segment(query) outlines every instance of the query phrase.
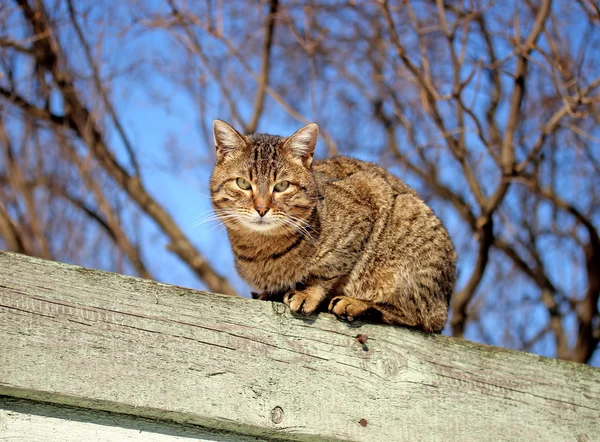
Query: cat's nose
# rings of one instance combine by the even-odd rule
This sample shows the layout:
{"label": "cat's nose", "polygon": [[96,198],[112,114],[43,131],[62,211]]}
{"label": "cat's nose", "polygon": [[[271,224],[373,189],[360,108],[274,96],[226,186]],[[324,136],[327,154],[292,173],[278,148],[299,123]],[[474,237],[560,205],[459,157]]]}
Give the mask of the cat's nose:
{"label": "cat's nose", "polygon": [[255,206],[255,209],[260,216],[263,217],[265,216],[270,209],[270,208],[264,205],[258,205],[260,206]]}

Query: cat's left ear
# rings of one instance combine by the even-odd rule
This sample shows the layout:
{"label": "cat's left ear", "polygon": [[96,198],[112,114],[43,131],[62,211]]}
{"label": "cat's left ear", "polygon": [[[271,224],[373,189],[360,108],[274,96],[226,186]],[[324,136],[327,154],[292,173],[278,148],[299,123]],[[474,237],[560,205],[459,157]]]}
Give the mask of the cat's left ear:
{"label": "cat's left ear", "polygon": [[317,124],[311,123],[298,130],[285,141],[283,148],[283,150],[295,160],[300,160],[303,165],[307,168],[310,168],[312,164],[314,152],[317,142],[319,129]]}

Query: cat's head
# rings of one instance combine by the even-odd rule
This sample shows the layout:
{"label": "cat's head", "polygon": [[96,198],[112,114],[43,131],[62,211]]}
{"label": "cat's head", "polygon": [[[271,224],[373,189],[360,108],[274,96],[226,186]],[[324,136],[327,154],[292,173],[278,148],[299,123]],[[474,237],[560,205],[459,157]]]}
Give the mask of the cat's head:
{"label": "cat's head", "polygon": [[225,122],[216,119],[213,124],[217,161],[211,176],[210,187],[213,206],[217,214],[230,230],[245,232],[260,232],[266,234],[278,234],[295,231],[301,233],[308,228],[308,221],[315,208],[317,197],[317,190],[311,169],[314,151],[318,136],[318,125],[308,124],[288,137],[263,134],[242,135]]}

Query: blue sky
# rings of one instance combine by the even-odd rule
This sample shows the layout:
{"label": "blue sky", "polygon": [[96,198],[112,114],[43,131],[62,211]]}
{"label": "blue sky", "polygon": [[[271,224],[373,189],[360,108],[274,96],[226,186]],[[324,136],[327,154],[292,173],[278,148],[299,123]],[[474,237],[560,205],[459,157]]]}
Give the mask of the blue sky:
{"label": "blue sky", "polygon": [[[100,6],[92,2],[78,2],[76,6],[81,11],[89,9],[88,23],[94,24],[88,36],[92,45],[101,42],[100,61],[103,76],[115,71],[123,71],[111,83],[111,97],[128,135],[133,142],[142,171],[143,181],[151,195],[164,206],[181,228],[221,274],[226,276],[239,292],[248,297],[250,289],[235,273],[226,233],[219,223],[207,223],[194,227],[198,220],[210,213],[208,180],[214,155],[212,146],[203,136],[200,123],[209,128],[212,118],[220,118],[233,123],[215,80],[196,60],[190,58],[179,42],[164,30],[145,30],[140,23],[132,24],[134,14],[146,18],[153,12],[165,11],[162,1],[155,0],[141,4],[143,11],[118,2],[105,2]],[[349,152],[361,159],[379,161],[384,141],[381,128],[368,120],[371,104],[357,91],[340,80],[336,71],[330,67],[321,69],[313,90],[301,89],[287,96],[307,119],[318,122],[338,140],[349,139],[349,143],[340,145],[341,153]],[[510,275],[498,252],[493,252],[495,265],[488,270],[478,291],[488,309],[483,331],[467,328],[467,337],[481,341],[485,332],[495,344],[505,342],[506,317],[511,308],[510,303],[539,295],[535,286],[523,276]],[[151,221],[144,217],[134,233],[142,239],[143,252],[150,270],[159,281],[188,287],[205,288],[192,272],[166,249],[166,240]],[[203,49],[220,66],[224,83],[231,79],[242,82],[243,86],[233,90],[240,113],[247,118],[251,114],[255,84],[237,63],[226,58],[224,46],[202,32],[198,32]],[[431,205],[445,223],[457,245],[464,245],[459,256],[459,290],[464,284],[473,269],[476,242],[457,214],[439,199],[431,199]],[[243,27],[262,23],[265,10],[246,6],[245,12],[233,3],[226,3],[224,27],[228,37],[239,47],[262,38],[259,25],[249,36],[240,31]],[[540,244],[549,273],[556,276],[556,284],[582,289],[583,279],[575,264],[565,265],[564,255],[571,245],[559,245],[541,240]],[[265,114],[257,131],[288,135],[303,125],[292,118],[272,98],[267,98]],[[466,196],[476,208],[456,161],[446,152],[441,150],[439,179],[455,191]],[[309,75],[314,67],[308,62],[296,71],[291,71],[286,63],[274,62],[271,67],[272,79],[283,88],[292,85],[298,76]],[[572,48],[575,52],[583,40],[598,42],[597,33],[577,26],[582,17],[563,2],[557,2],[554,7],[566,9],[573,15],[569,23]],[[529,334],[534,334],[547,320],[547,310],[537,301],[517,315]],[[584,207],[589,205],[585,189],[574,186],[573,172],[558,175],[569,185],[559,186],[563,197]],[[496,185],[499,174],[490,159],[484,157],[477,170],[486,192]],[[70,31],[61,36],[68,49],[70,59],[82,73],[87,73],[82,52],[74,42],[74,33]],[[480,92],[490,84],[483,74],[477,87],[468,87],[463,94],[468,103],[480,91],[474,109],[482,114],[488,97]],[[349,12],[326,23],[338,35],[353,31],[350,23],[357,18]],[[112,146],[122,164],[129,165],[123,143],[109,125],[107,131]],[[390,169],[427,196],[427,191],[416,178],[396,164]],[[203,92],[204,108],[185,84],[184,72],[198,76],[198,85],[194,93]],[[494,45],[500,56],[507,55],[511,49],[502,37],[503,28],[497,24]],[[501,293],[496,290],[496,276],[503,273],[512,278],[511,293]],[[362,65],[348,63],[348,71],[370,85],[370,74]],[[513,14],[514,1],[496,5],[489,17]],[[553,343],[549,336],[532,349],[540,354],[553,355]],[[486,151],[473,133],[467,135],[469,149],[482,156]],[[347,115],[339,100],[341,94],[356,101],[355,112]],[[520,192],[515,187],[507,194],[506,205],[518,207]],[[436,143],[436,134],[425,130],[418,133],[419,142],[428,141]],[[566,165],[573,160],[569,140],[565,140],[564,159]],[[541,205],[536,214],[541,223],[549,217],[547,206]],[[498,123],[503,128],[507,104],[506,97],[501,104]],[[455,124],[451,108],[442,104],[441,110],[451,124]],[[398,85],[397,73],[391,70],[384,73],[390,84]],[[584,67],[590,77],[600,69],[589,61]],[[277,46],[274,53],[283,59],[297,57],[297,53],[284,54]],[[462,67],[461,75],[466,79],[476,59]],[[254,53],[247,53],[251,66],[257,70],[258,56]],[[325,145],[320,141],[317,150],[317,159],[326,156]],[[504,90],[512,90],[511,77],[503,76]],[[544,61],[537,54],[530,69],[544,71],[536,65]],[[130,72],[125,71],[133,62],[144,60]],[[61,101],[56,97],[52,107],[60,111]],[[527,34],[527,20],[522,20],[522,33]],[[504,235],[510,236],[509,228],[500,223]],[[24,78],[30,75],[27,65],[22,65]],[[416,13],[426,18],[427,12],[416,7]],[[231,20],[227,12],[238,12],[237,19]],[[515,65],[510,60],[504,68],[509,72]],[[124,35],[118,32],[128,25],[132,25]],[[398,140],[405,141],[405,134],[399,131]],[[600,148],[595,150],[596,158],[600,163]],[[597,211],[593,215],[597,225],[600,215]],[[426,155],[438,155],[432,147]],[[524,128],[535,134],[536,126]],[[575,321],[567,319],[566,325],[572,327]],[[600,366],[600,353],[593,362]],[[564,225],[572,221],[566,217]]]}

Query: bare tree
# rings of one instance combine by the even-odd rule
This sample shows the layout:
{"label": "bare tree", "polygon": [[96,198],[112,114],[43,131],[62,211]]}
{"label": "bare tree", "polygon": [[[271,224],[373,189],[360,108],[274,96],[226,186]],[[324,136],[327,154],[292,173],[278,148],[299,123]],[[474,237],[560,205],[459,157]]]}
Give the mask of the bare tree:
{"label": "bare tree", "polygon": [[[29,118],[34,118],[48,125],[48,129],[56,132],[57,136],[76,136],[81,145],[88,149],[88,154],[93,157],[94,166],[98,167],[149,216],[156,222],[171,241],[170,248],[174,252],[195,271],[211,290],[233,295],[233,290],[225,279],[214,271],[209,263],[198,252],[165,210],[146,191],[141,178],[131,143],[124,134],[123,125],[119,120],[105,91],[99,75],[99,70],[94,61],[83,33],[77,22],[72,3],[68,2],[69,18],[81,45],[85,51],[88,68],[92,70],[94,91],[101,98],[105,108],[106,118],[110,119],[120,135],[129,155],[132,173],[119,162],[105,139],[106,135],[98,123],[99,118],[90,110],[77,86],[77,75],[73,69],[53,26],[53,20],[48,14],[44,3],[36,1],[34,7],[24,0],[16,2],[23,17],[23,25],[31,34],[31,44],[28,51],[40,79],[40,92],[46,95],[40,98],[47,103],[43,106],[36,105],[35,100],[23,96],[16,84],[10,84],[8,88],[0,88],[0,95],[16,106]],[[59,93],[63,103],[63,111],[61,115],[54,114],[49,103],[51,92]],[[142,261],[137,257],[131,257],[139,269]],[[129,250],[128,241],[117,245]],[[99,208],[103,208],[102,201],[97,201]],[[7,77],[12,78],[10,70]],[[119,240],[116,235],[112,240]],[[110,217],[110,212],[104,215]],[[69,134],[62,133],[69,130]]]}
{"label": "bare tree", "polygon": [[[285,2],[266,0],[250,6],[245,2],[190,2],[171,0],[152,5],[134,0],[104,9],[92,2],[15,0],[0,9],[0,104],[2,111],[0,193],[0,233],[5,247],[24,253],[97,265],[153,278],[146,240],[136,237],[133,219],[151,220],[176,254],[210,290],[233,294],[232,287],[197,249],[167,211],[168,203],[150,195],[144,176],[149,162],[128,132],[116,84],[142,84],[156,106],[171,107],[175,101],[166,88],[195,104],[192,111],[178,115],[196,125],[208,160],[213,155],[209,122],[216,117],[228,119],[247,132],[295,129],[300,124],[316,120],[323,130],[323,153],[348,153],[382,163],[414,186],[426,197],[450,230],[459,251],[459,283],[451,304],[450,334],[581,362],[597,362],[600,335],[600,238],[597,227],[600,214],[600,116],[599,9],[592,1],[536,0],[509,3],[486,0],[337,1]],[[169,141],[170,161],[180,175],[190,153],[184,135],[173,134]],[[111,62],[110,48],[123,47],[137,40],[156,44],[124,62]],[[197,169],[210,170],[210,163],[193,163]]]}

